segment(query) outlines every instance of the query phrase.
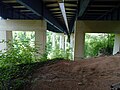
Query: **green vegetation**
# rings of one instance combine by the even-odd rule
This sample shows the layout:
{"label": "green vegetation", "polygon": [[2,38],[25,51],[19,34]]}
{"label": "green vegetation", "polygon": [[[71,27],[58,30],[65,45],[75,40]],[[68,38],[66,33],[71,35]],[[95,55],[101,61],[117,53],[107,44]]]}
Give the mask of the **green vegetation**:
{"label": "green vegetation", "polygon": [[60,58],[70,60],[72,58],[71,55],[72,57],[71,50],[69,47],[65,50],[61,49],[57,46],[53,49],[52,49],[50,54],[49,54],[51,58],[52,59],[56,58]]}
{"label": "green vegetation", "polygon": [[13,31],[13,41],[16,40],[22,42],[27,42],[30,46],[34,47],[35,37],[35,32],[31,31],[24,32],[22,31]]}
{"label": "green vegetation", "polygon": [[[38,49],[33,46],[30,45],[30,41],[29,40],[31,39],[27,40],[29,38],[24,38],[24,41],[23,41],[20,39],[19,41],[14,39],[14,41],[11,41],[7,42],[7,50],[1,51],[0,52],[0,90],[14,90],[18,89],[21,85],[27,82],[28,82],[29,78],[28,80],[28,75],[33,71],[33,67],[34,67],[34,69],[36,64],[33,63],[41,62],[43,61],[43,57],[44,56],[40,57],[41,55],[42,54],[38,52]],[[4,40],[3,43],[6,43]]]}
{"label": "green vegetation", "polygon": [[[103,55],[112,55],[113,47],[114,43],[114,39],[115,35],[113,34],[101,33],[97,34],[99,33],[87,33],[85,36],[85,47],[84,51],[85,51],[84,53],[86,58],[91,57],[93,57]],[[56,43],[55,47],[52,47],[52,32],[47,32],[47,50],[48,54],[47,52],[47,57],[51,59],[56,58],[58,58],[71,59],[69,60],[73,59],[73,50],[71,50],[75,47],[70,48],[69,43],[67,45],[66,50],[60,48],[59,45],[59,35],[55,34],[57,35],[55,42]]]}
{"label": "green vegetation", "polygon": [[[40,53],[38,53],[38,49],[34,48],[35,47],[30,46],[29,42],[25,41],[27,42],[18,41],[16,40],[14,41],[6,43],[8,44],[8,49],[3,52],[2,50],[0,53],[0,90],[17,90],[21,87],[23,86],[21,85],[25,85],[25,84],[30,82],[30,77],[32,76],[30,76],[35,69],[36,68],[40,67],[38,66],[45,64],[43,63],[47,61],[45,53],[42,57]],[[54,61],[56,60],[55,58]]]}
{"label": "green vegetation", "polygon": [[34,33],[32,32],[28,33],[24,32],[17,32],[13,33],[14,37],[13,38],[14,40],[13,41],[9,41],[7,42],[3,40],[2,43],[6,43],[7,45],[7,50],[1,50],[0,53],[0,90],[18,90],[18,88],[19,88],[24,84],[29,82],[28,75],[30,75],[35,68],[36,67],[38,66],[37,62],[38,63],[43,61],[43,56],[41,56],[41,53],[39,53],[37,48],[35,48],[33,43],[34,41]]}
{"label": "green vegetation", "polygon": [[31,47],[27,41],[25,42],[23,42],[17,41],[16,40],[12,42],[8,42],[8,46],[7,50],[3,52],[1,50],[0,57],[0,67],[13,66],[14,65],[23,64],[30,63],[38,61],[36,60],[37,56],[35,56],[37,52],[37,49],[33,47]]}
{"label": "green vegetation", "polygon": [[[52,40],[53,34],[54,34],[56,33],[49,32],[48,30],[47,35],[47,45],[46,46],[47,50],[46,48],[47,54],[47,58],[50,59],[60,58],[69,60],[73,59],[72,51],[72,47],[71,49],[68,42],[67,41],[66,48],[64,49],[60,48],[60,43],[59,45],[60,39],[59,34],[56,34],[56,35],[55,41],[55,45],[56,46],[52,47]],[[66,39],[66,36],[65,37]]]}
{"label": "green vegetation", "polygon": [[100,34],[88,34],[90,33],[86,34],[85,41],[86,39],[85,44],[85,57],[91,57],[101,55],[111,55],[113,50],[114,40],[115,35],[113,34],[102,34],[104,33]]}
{"label": "green vegetation", "polygon": [[25,64],[27,65],[21,64],[20,65],[16,65],[8,67],[9,66],[4,67],[0,67],[0,90],[18,90],[18,88],[20,88],[24,83],[24,85],[29,82],[28,74],[29,76],[30,74],[33,70],[33,66],[34,68],[36,67],[30,64]]}
{"label": "green vegetation", "polygon": [[[55,52],[51,54],[54,56],[53,57],[52,59],[55,61],[55,60],[59,60],[64,58],[68,59],[69,55],[67,54],[69,53],[68,50],[66,52],[62,50],[59,50],[58,44],[54,49],[51,49],[51,41],[47,42],[48,43],[46,47],[48,47],[45,49],[47,49],[45,54],[41,55],[38,50],[33,43],[34,41],[34,34],[33,32],[29,34],[25,32],[16,32],[12,34],[14,35],[13,38],[14,39],[13,41],[9,41],[7,42],[3,40],[2,43],[7,43],[7,50],[1,50],[0,53],[0,90],[17,90],[21,87],[27,83],[31,82],[30,81],[31,74],[35,69],[36,68],[40,66],[40,64],[43,65],[43,63],[47,61],[48,63],[47,55],[51,53],[52,52]],[[66,57],[62,56],[65,55]]]}
{"label": "green vegetation", "polygon": [[[52,34],[51,32],[47,32],[47,38],[46,53],[42,55],[38,51],[38,50],[33,43],[35,39],[34,34],[34,32],[28,34],[24,32],[17,32],[15,33],[14,34],[14,40],[12,41],[7,42],[7,50],[0,51],[0,90],[17,90],[25,84],[30,82],[31,75],[34,70],[42,65],[45,65],[42,63],[47,62],[49,62],[50,60],[48,61],[48,58],[56,60],[66,59],[68,60],[72,58],[72,47],[71,49],[68,42],[68,44],[65,50],[59,48],[59,37],[56,37],[55,44],[56,44],[55,47],[52,47]],[[114,35],[112,34],[100,34],[99,36],[94,35],[86,34],[85,54],[86,57],[98,56],[100,52],[101,53],[107,55],[108,55],[112,54],[113,44],[114,39]],[[6,43],[3,39],[2,43]]]}

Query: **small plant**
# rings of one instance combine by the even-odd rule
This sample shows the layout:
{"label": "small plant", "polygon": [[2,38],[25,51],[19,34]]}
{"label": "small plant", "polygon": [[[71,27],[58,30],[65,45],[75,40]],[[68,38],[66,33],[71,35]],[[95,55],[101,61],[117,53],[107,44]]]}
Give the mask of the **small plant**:
{"label": "small plant", "polygon": [[[0,90],[14,90],[18,88],[23,84],[29,81],[28,80],[26,77],[33,69],[32,63],[38,62],[42,62],[47,60],[46,57],[46,55],[41,56],[41,55],[42,54],[38,53],[38,49],[34,47],[30,46],[29,42],[27,41],[24,42],[15,40],[11,42],[9,42],[11,41],[7,42],[7,47],[9,47],[5,50],[0,52]],[[4,40],[3,43],[6,43]]]}
{"label": "small plant", "polygon": [[7,43],[8,47],[3,53],[1,50],[0,57],[0,65],[1,67],[8,66],[16,65],[20,64],[24,63],[22,64],[26,63],[30,63],[35,62],[35,60],[34,56],[36,52],[37,49],[34,48],[30,46],[28,42],[20,42],[16,40],[12,42],[9,42]]}

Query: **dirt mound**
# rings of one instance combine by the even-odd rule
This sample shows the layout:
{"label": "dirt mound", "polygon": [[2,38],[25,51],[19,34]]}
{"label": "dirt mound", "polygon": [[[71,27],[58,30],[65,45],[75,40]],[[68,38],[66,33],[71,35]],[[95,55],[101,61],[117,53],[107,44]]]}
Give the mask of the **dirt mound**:
{"label": "dirt mound", "polygon": [[94,58],[78,61],[60,61],[50,65],[44,66],[40,68],[37,69],[33,75],[31,80],[31,84],[28,85],[23,89],[28,90],[110,90],[110,87],[112,84],[120,82],[120,55],[115,55],[117,56],[102,57]]}

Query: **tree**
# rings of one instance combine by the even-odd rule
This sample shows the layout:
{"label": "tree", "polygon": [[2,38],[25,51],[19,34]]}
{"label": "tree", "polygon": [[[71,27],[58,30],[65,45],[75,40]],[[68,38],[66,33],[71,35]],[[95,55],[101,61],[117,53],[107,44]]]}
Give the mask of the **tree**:
{"label": "tree", "polygon": [[115,35],[113,34],[104,34],[106,33],[102,34],[98,34],[94,35],[95,34],[88,34],[90,33],[86,34],[86,35],[85,39],[86,37],[85,44],[85,57],[89,57],[98,56],[99,54],[110,55],[112,54],[113,49],[114,39]]}

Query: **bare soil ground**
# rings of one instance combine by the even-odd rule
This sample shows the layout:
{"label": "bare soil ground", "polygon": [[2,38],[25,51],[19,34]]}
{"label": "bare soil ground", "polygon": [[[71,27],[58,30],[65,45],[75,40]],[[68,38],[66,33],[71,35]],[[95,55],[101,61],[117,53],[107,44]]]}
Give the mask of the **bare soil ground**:
{"label": "bare soil ground", "polygon": [[48,65],[41,67],[36,70],[35,71],[32,76],[31,82],[30,84],[25,86],[24,89],[25,90],[110,90],[110,87],[112,84],[120,82],[120,55],[117,55],[113,56],[107,56],[94,58],[81,60],[77,61],[60,61],[53,64]]}

